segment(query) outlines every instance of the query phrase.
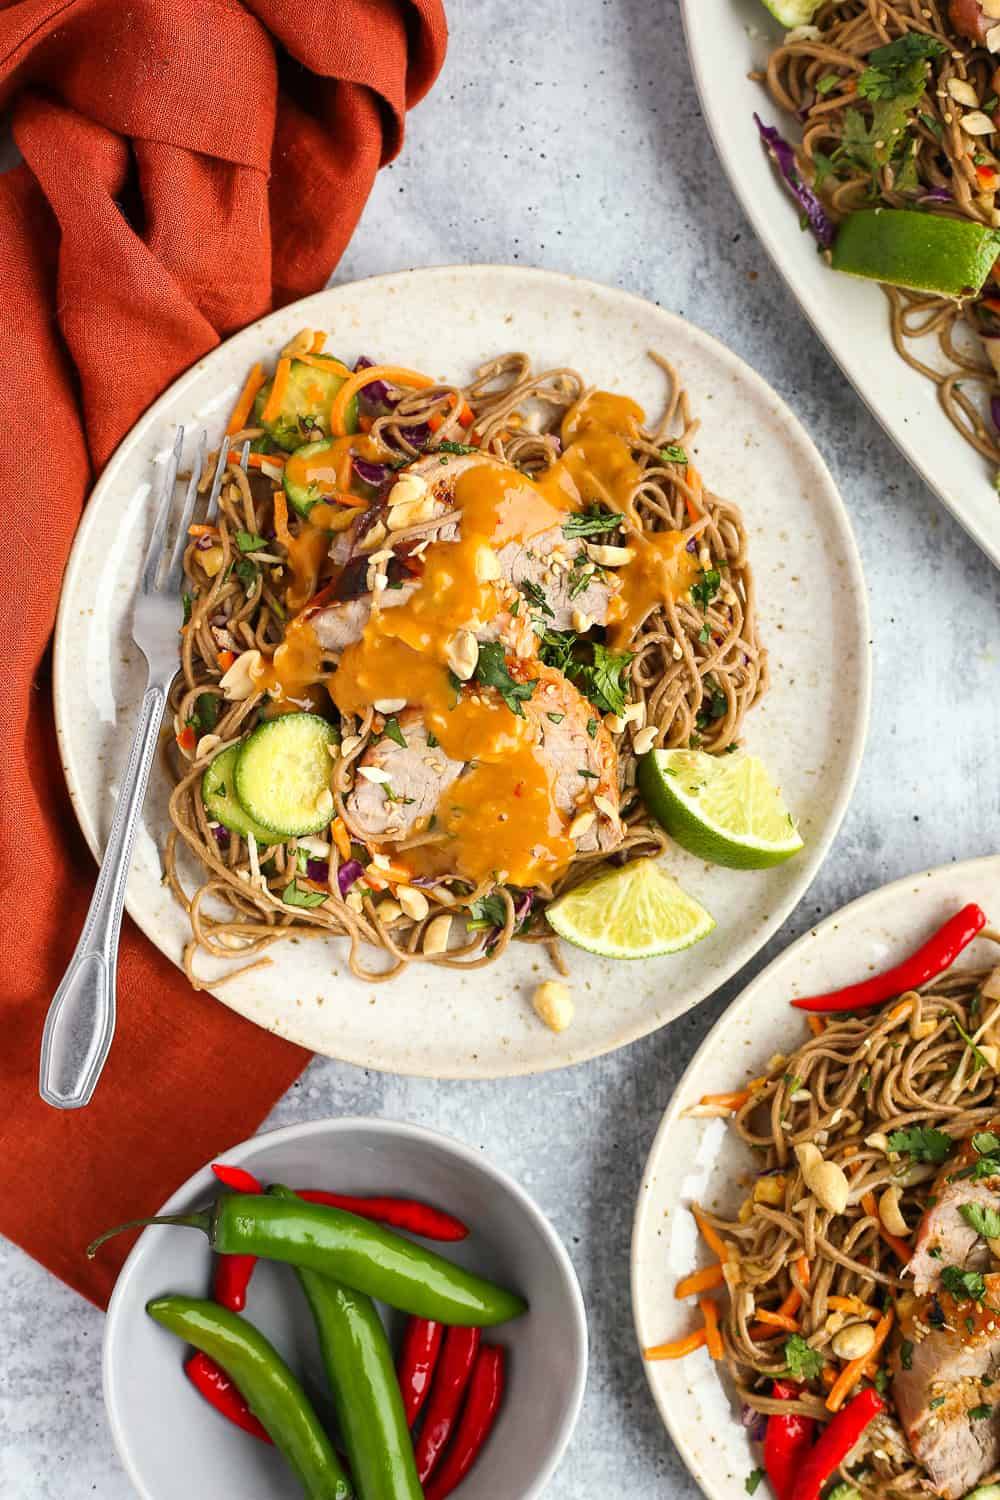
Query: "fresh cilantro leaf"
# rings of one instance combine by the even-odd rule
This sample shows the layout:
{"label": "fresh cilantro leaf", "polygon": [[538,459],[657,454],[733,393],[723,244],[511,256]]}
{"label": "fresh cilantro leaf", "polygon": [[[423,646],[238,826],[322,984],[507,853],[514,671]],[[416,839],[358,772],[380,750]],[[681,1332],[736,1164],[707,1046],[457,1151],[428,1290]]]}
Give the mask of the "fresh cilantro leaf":
{"label": "fresh cilantro leaf", "polygon": [[909,1155],[916,1162],[942,1163],[951,1152],[953,1143],[951,1137],[947,1133],[933,1128],[914,1127],[910,1129],[893,1131],[888,1138],[888,1146],[891,1151]]}
{"label": "fresh cilantro leaf", "polygon": [[251,553],[255,551],[267,549],[267,540],[261,535],[244,530],[236,530],[235,537],[237,546],[241,553]]}
{"label": "fresh cilantro leaf", "polygon": [[984,1278],[978,1271],[963,1271],[955,1265],[948,1265],[941,1270],[941,1285],[958,1301],[982,1301],[986,1291]]}
{"label": "fresh cilantro leaf", "polygon": [[818,191],[827,178],[836,173],[836,164],[832,158],[819,150],[814,150],[812,157],[813,173],[813,186]]}
{"label": "fresh cilantro leaf", "polygon": [[686,451],[682,445],[675,443],[671,443],[660,449],[660,457],[664,462],[684,464],[688,464],[688,457]]}
{"label": "fresh cilantro leaf", "polygon": [[428,731],[426,740],[428,748],[435,748],[439,746],[439,741],[432,731]]}
{"label": "fresh cilantro leaf", "polygon": [[987,1419],[993,1414],[993,1406],[989,1404],[982,1404],[969,1409],[968,1414],[970,1421],[978,1421]]}
{"label": "fresh cilantro leaf", "polygon": [[509,606],[509,612],[512,617],[518,617],[520,606],[520,598],[515,597]]}
{"label": "fresh cilantro leaf", "polygon": [[931,1400],[928,1404],[928,1408],[931,1410],[937,1409],[944,1404],[946,1399],[944,1396],[940,1396]]}
{"label": "fresh cilantro leaf", "polygon": [[467,928],[471,931],[485,930],[497,927],[503,927],[506,921],[507,909],[503,898],[498,892],[493,892],[472,902],[469,908],[472,920],[467,920]]}
{"label": "fresh cilantro leaf", "polygon": [[588,719],[586,727],[588,735],[592,740],[596,737],[598,730],[598,721],[594,718]]}
{"label": "fresh cilantro leaf", "polygon": [[598,774],[583,766],[582,768],[578,768],[578,773],[582,778],[589,779],[599,779]]}
{"label": "fresh cilantro leaf", "polygon": [[519,586],[520,590],[545,618],[554,619],[554,613],[547,601],[546,595],[539,584],[531,580],[524,580]]}
{"label": "fresh cilantro leaf", "polygon": [[597,571],[593,564],[578,565],[573,568],[568,576],[569,588],[569,600],[574,600],[587,588]]}
{"label": "fresh cilantro leaf", "polygon": [[615,653],[599,643],[593,643],[593,663],[589,678],[583,678],[579,683],[588,698],[605,712],[621,715],[626,704],[626,687],[624,676],[633,658],[634,653],[628,652]]}
{"label": "fresh cilantro leaf", "polygon": [[889,1374],[884,1366],[878,1369],[875,1376],[875,1387],[880,1395],[884,1395],[888,1386],[889,1378]]}
{"label": "fresh cilantro leaf", "polygon": [[402,748],[407,748],[407,742],[400,727],[398,720],[394,715],[386,719],[383,731],[383,735],[391,740]]}
{"label": "fresh cilantro leaf", "polygon": [[233,564],[233,570],[244,586],[245,591],[249,595],[255,588],[259,575],[258,565],[248,557],[242,557]]}
{"label": "fresh cilantro leaf", "polygon": [[928,1249],[928,1254],[930,1258],[936,1259],[940,1259],[942,1255],[942,1246],[937,1245]]}
{"label": "fresh cilantro leaf", "polygon": [[784,1343],[784,1356],[788,1372],[795,1378],[808,1381],[819,1377],[824,1363],[823,1355],[817,1350],[811,1348],[801,1334],[793,1334]]}
{"label": "fresh cilantro leaf", "polygon": [[959,1205],[959,1212],[968,1225],[978,1234],[988,1240],[1000,1238],[1000,1211],[976,1202],[970,1202]]}
{"label": "fresh cilantro leaf", "polygon": [[282,899],[285,904],[293,907],[312,908],[319,906],[328,898],[328,893],[299,888],[294,879],[285,889],[282,894]]}
{"label": "fresh cilantro leaf", "polygon": [[696,724],[699,729],[705,729],[712,723],[723,717],[727,713],[728,702],[725,694],[712,679],[705,677],[704,685],[703,707],[696,716]]}
{"label": "fresh cilantro leaf", "polygon": [[825,74],[815,83],[815,90],[820,96],[824,96],[838,86],[842,81],[838,75],[834,74]]}
{"label": "fresh cilantro leaf", "polygon": [[523,701],[531,698],[537,683],[537,679],[531,679],[525,682],[518,682],[511,677],[507,668],[503,646],[499,641],[483,643],[480,648],[475,676],[485,685],[495,687],[512,713],[519,717],[524,718]]}
{"label": "fresh cilantro leaf", "polygon": [[191,616],[193,604],[193,596],[189,593],[182,594],[183,617],[183,624],[189,623]]}
{"label": "fresh cilantro leaf", "polygon": [[902,1368],[909,1371],[912,1367],[912,1358],[914,1345],[911,1340],[905,1339],[901,1342],[900,1349],[900,1356]]}
{"label": "fresh cilantro leaf", "polygon": [[988,1060],[975,1044],[969,1034],[964,1029],[956,1017],[952,1016],[952,1022],[973,1056],[973,1069],[974,1073],[988,1066]]}
{"label": "fresh cilantro leaf", "polygon": [[910,31],[894,41],[873,50],[868,57],[868,64],[857,80],[857,95],[872,101],[907,99],[911,108],[919,101],[927,81],[925,63],[947,51],[947,44],[941,39],[917,31]]}
{"label": "fresh cilantro leaf", "polygon": [[702,644],[711,642],[711,631],[707,623],[701,629],[698,639]]}
{"label": "fresh cilantro leaf", "polygon": [[718,592],[721,581],[721,574],[717,568],[702,569],[699,580],[691,586],[690,592],[693,600],[701,606],[703,612],[707,611],[708,605]]}
{"label": "fresh cilantro leaf", "polygon": [[975,1132],[971,1139],[971,1144],[978,1155],[983,1156],[1000,1154],[1000,1138],[993,1131]]}
{"label": "fresh cilantro leaf", "polygon": [[581,665],[574,660],[574,650],[580,637],[573,631],[563,631],[545,630],[542,635],[539,650],[540,657],[543,662],[570,676]]}
{"label": "fresh cilantro leaf", "polygon": [[943,127],[940,121],[927,113],[921,112],[918,116],[921,123],[934,135],[940,140],[943,134]]}
{"label": "fresh cilantro leaf", "polygon": [[466,455],[479,451],[472,445],[449,441],[443,441],[439,443],[434,451],[458,455]]}
{"label": "fresh cilantro leaf", "polygon": [[214,730],[218,721],[219,707],[219,698],[213,694],[203,693],[196,700],[195,705],[194,722],[195,726],[202,735]]}
{"label": "fresh cilantro leaf", "polygon": [[564,522],[562,529],[564,536],[569,539],[604,533],[616,530],[621,524],[621,516],[616,513],[605,512],[596,507],[587,512],[575,513]]}
{"label": "fresh cilantro leaf", "polygon": [[415,798],[411,797],[402,796],[396,793],[389,784],[383,784],[383,791],[386,798],[390,803],[402,805],[411,805],[415,802]]}
{"label": "fresh cilantro leaf", "polygon": [[757,1467],[749,1473],[745,1481],[745,1490],[748,1495],[754,1495],[765,1476],[765,1471],[762,1467]]}
{"label": "fresh cilantro leaf", "polygon": [[552,723],[557,725],[563,721],[565,717],[565,713],[558,713],[548,712],[546,716]]}

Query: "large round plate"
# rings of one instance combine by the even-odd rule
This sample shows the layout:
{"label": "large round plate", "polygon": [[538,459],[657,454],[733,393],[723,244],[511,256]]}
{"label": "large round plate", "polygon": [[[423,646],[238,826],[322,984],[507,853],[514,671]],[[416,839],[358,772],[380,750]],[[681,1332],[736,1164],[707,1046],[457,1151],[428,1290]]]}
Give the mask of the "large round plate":
{"label": "large round plate", "polygon": [[[712,339],[675,316],[630,295],[546,272],[471,267],[411,272],[330,289],[250,326],[192,368],[151,408],[114,455],[91,497],[67,571],[57,630],[55,689],[57,720],[68,781],[85,836],[96,853],[106,840],[125,751],[144,683],[144,667],[129,633],[130,608],[147,527],[154,457],[165,454],[176,423],[207,424],[214,440],[252,361],[272,356],[303,325],[330,329],[330,346],[351,360],[365,351],[440,375],[468,376],[479,362],[508,349],[526,349],[539,366],[574,364],[595,382],[637,395],[652,413],[663,398],[662,378],[646,350],[661,349],[679,365],[705,423],[694,446],[699,465],[712,487],[745,507],[774,687],[749,722],[749,745],[767,759],[800,820],[808,847],[797,859],[773,871],[742,875],[672,854],[669,867],[718,919],[712,936],[678,957],[628,966],[567,951],[578,1006],[574,1027],[557,1037],[540,1025],[526,1001],[548,964],[534,946],[516,945],[499,964],[464,974],[416,965],[393,983],[370,986],[349,976],[339,944],[292,941],[272,948],[273,964],[220,988],[219,998],[260,1025],[322,1053],[382,1069],[424,1075],[482,1077],[525,1073],[582,1061],[642,1036],[704,998],[755,953],[801,897],[837,830],[858,770],[868,713],[870,663],[864,582],[846,514],[824,463],[787,407],[752,371]],[[187,934],[186,919],[162,884],[160,852],[167,824],[167,783],[157,770],[150,788],[128,888],[128,910],[144,932],[176,962]]]}
{"label": "large round plate", "polygon": [[[687,1206],[693,1199],[724,1212],[735,1211],[746,1191],[737,1179],[753,1166],[750,1153],[723,1119],[684,1119],[681,1112],[705,1094],[738,1088],[776,1052],[788,1052],[806,1033],[801,1015],[788,1008],[793,995],[821,992],[888,967],[914,948],[961,905],[978,901],[995,927],[1000,925],[1000,855],[925,871],[893,883],[855,901],[802,936],[760,974],[710,1030],[683,1075],[654,1139],[639,1192],[632,1238],[631,1269],[633,1312],[640,1349],[678,1336],[690,1327],[691,1304],[674,1299],[675,1281],[705,1259]],[[698,1484],[712,1500],[726,1500],[743,1491],[744,1478],[759,1462],[718,1368],[702,1349],[682,1361],[644,1363],[652,1393],[671,1438]],[[963,967],[983,964],[983,945],[974,943],[958,961]]]}
{"label": "large round plate", "polygon": [[[1000,566],[1000,510],[987,463],[957,433],[938,402],[934,385],[897,356],[891,340],[886,299],[877,284],[832,272],[809,234],[800,232],[797,208],[775,174],[752,122],[755,111],[793,140],[797,125],[776,108],[763,85],[750,76],[763,70],[769,53],[785,33],[759,0],[681,0],[681,11],[691,65],[706,122],[728,178],[757,235],[835,360],[899,449],[995,564]],[[920,356],[932,360],[929,349]]]}

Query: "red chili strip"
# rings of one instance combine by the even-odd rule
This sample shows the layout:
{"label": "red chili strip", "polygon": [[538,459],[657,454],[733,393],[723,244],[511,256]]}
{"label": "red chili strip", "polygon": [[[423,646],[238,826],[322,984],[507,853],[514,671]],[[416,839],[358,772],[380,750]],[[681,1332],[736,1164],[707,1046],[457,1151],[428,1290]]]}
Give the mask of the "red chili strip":
{"label": "red chili strip", "polygon": [[[233,1255],[219,1255],[216,1260],[213,1288],[214,1299],[225,1307],[236,1312],[242,1312],[246,1305],[247,1290],[256,1264],[256,1256],[237,1254]],[[261,1185],[253,1175],[241,1168],[214,1163],[211,1169],[223,1184],[240,1193],[259,1194],[263,1191]]]}
{"label": "red chili strip", "polygon": [[418,1201],[388,1197],[357,1197],[318,1190],[296,1189],[298,1196],[308,1201],[338,1208],[392,1227],[407,1230],[424,1238],[439,1241],[458,1241],[468,1237],[469,1229],[462,1221],[443,1211]]}
{"label": "red chili strip", "polygon": [[421,1484],[425,1484],[438,1462],[455,1428],[463,1395],[469,1382],[480,1346],[480,1330],[476,1328],[450,1327],[446,1332],[426,1413],[415,1449],[416,1466]]}
{"label": "red chili strip", "polygon": [[[825,1483],[836,1471],[855,1445],[868,1425],[884,1408],[884,1402],[873,1387],[865,1389],[837,1414],[825,1428],[816,1443],[801,1461],[789,1500],[819,1500],[821,1489]],[[429,1491],[426,1500],[432,1500]]]}
{"label": "red chili strip", "polygon": [[[774,1413],[768,1418],[763,1447],[764,1468],[779,1500],[789,1500],[798,1470],[811,1447],[816,1426],[816,1420],[796,1413]],[[771,1394],[775,1399],[792,1400],[799,1396],[799,1387],[789,1382],[774,1381]]]}
{"label": "red chili strip", "polygon": [[188,1379],[211,1406],[231,1423],[269,1445],[272,1440],[263,1426],[252,1412],[243,1396],[222,1369],[207,1355],[199,1351],[193,1354],[184,1367]]}
{"label": "red chili strip", "polygon": [[794,1007],[811,1012],[836,1012],[870,1008],[898,996],[905,991],[918,988],[948,969],[986,923],[985,914],[977,904],[971,902],[952,917],[916,951],[892,969],[856,984],[815,996],[796,999],[791,1002]]}
{"label": "red chili strip", "polygon": [[408,1427],[412,1428],[430,1392],[432,1379],[441,1349],[444,1331],[441,1323],[413,1316],[408,1319],[398,1366],[398,1375]]}
{"label": "red chili strip", "polygon": [[467,1397],[457,1432],[435,1476],[425,1490],[425,1500],[444,1500],[463,1480],[477,1459],[495,1422],[504,1391],[504,1356],[501,1347],[484,1345],[480,1350],[474,1367]]}

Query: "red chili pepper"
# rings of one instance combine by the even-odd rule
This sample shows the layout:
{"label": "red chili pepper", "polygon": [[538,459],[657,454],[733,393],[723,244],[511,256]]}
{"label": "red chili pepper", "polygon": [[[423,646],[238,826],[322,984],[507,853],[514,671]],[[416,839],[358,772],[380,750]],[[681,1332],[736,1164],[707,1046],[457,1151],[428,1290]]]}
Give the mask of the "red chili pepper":
{"label": "red chili pepper", "polygon": [[863,1390],[842,1409],[824,1429],[815,1445],[802,1459],[788,1500],[819,1500],[821,1488],[841,1464],[872,1420],[884,1409],[884,1402],[872,1386]]}
{"label": "red chili pepper", "polygon": [[[247,1291],[256,1263],[256,1256],[241,1254],[217,1256],[212,1290],[215,1300],[228,1309],[239,1312],[245,1308]],[[261,1185],[252,1174],[241,1168],[218,1163],[213,1163],[212,1170],[220,1181],[237,1192],[259,1194],[263,1191]]]}
{"label": "red chili pepper", "polygon": [[[791,1490],[804,1457],[811,1447],[816,1424],[816,1420],[796,1413],[775,1413],[768,1418],[763,1447],[764,1467],[779,1500],[790,1500]],[[771,1394],[777,1399],[792,1400],[799,1394],[799,1387],[789,1382],[774,1381]]]}
{"label": "red chili pepper", "polygon": [[483,1345],[477,1357],[459,1427],[441,1465],[432,1481],[425,1489],[425,1500],[443,1500],[462,1482],[477,1458],[494,1424],[504,1390],[504,1356],[501,1347]]}
{"label": "red chili pepper", "polygon": [[388,1197],[357,1197],[318,1190],[296,1189],[298,1196],[310,1202],[333,1206],[365,1218],[414,1233],[424,1238],[439,1241],[458,1241],[468,1237],[469,1229],[462,1221],[432,1206],[417,1201]]}
{"label": "red chili pepper", "polygon": [[469,1382],[480,1346],[480,1332],[479,1328],[449,1327],[446,1333],[426,1414],[415,1449],[416,1466],[421,1484],[425,1484],[436,1465],[455,1427],[463,1395]]}
{"label": "red chili pepper", "polygon": [[430,1391],[432,1379],[440,1352],[444,1331],[441,1323],[414,1316],[408,1319],[398,1366],[398,1375],[408,1427],[412,1428]]}
{"label": "red chili pepper", "polygon": [[193,1354],[184,1367],[188,1379],[211,1406],[229,1421],[263,1442],[271,1444],[272,1440],[263,1426],[251,1411],[245,1399],[223,1370],[207,1355],[199,1351]]}
{"label": "red chili pepper", "polygon": [[986,924],[985,914],[977,904],[971,902],[952,917],[916,951],[892,969],[856,984],[816,996],[796,999],[791,1002],[794,1007],[812,1012],[852,1011],[871,1007],[898,996],[905,991],[918,988],[949,968],[961,952]]}

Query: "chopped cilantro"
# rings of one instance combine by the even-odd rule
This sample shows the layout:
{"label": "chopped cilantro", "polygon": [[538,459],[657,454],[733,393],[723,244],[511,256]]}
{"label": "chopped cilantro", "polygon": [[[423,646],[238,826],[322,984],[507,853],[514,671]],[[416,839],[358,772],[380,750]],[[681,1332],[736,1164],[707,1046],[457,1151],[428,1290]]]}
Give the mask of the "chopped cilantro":
{"label": "chopped cilantro", "polygon": [[1000,1138],[993,1132],[986,1131],[975,1133],[970,1140],[974,1150],[981,1156],[1000,1154]]}
{"label": "chopped cilantro", "polygon": [[941,1285],[958,1301],[982,1301],[986,1291],[985,1281],[981,1273],[974,1271],[964,1271],[954,1264],[943,1268],[941,1272]]}
{"label": "chopped cilantro", "polygon": [[236,530],[235,539],[240,553],[251,553],[255,551],[262,550],[267,547],[267,539],[258,534],[243,530]]}
{"label": "chopped cilantro", "polygon": [[698,638],[701,643],[709,643],[711,640],[711,631],[707,623],[700,630]]}
{"label": "chopped cilantro", "polygon": [[499,641],[482,643],[475,674],[480,682],[497,690],[512,713],[519,717],[524,718],[523,701],[531,698],[537,683],[537,678],[523,682],[515,681],[510,675],[506,665],[504,649]]}
{"label": "chopped cilantro", "polygon": [[203,734],[208,733],[214,730],[218,721],[219,705],[219,700],[216,695],[209,693],[203,693],[196,699],[193,723],[197,730]]}
{"label": "chopped cilantro", "polygon": [[824,96],[830,92],[842,82],[838,75],[834,74],[825,74],[815,83],[815,90],[820,96]]}
{"label": "chopped cilantro", "polygon": [[253,592],[259,577],[259,570],[257,564],[248,557],[241,557],[232,566],[232,570],[243,584],[245,590],[248,595]]}
{"label": "chopped cilantro", "polygon": [[970,1421],[978,1421],[987,1419],[993,1414],[993,1406],[989,1404],[981,1404],[969,1409],[968,1414]]}
{"label": "chopped cilantro", "polygon": [[505,926],[507,911],[506,902],[499,893],[493,892],[471,903],[469,910],[472,919],[467,921],[467,928],[471,931],[485,930]]}
{"label": "chopped cilantro", "polygon": [[952,1149],[952,1139],[947,1133],[933,1128],[915,1127],[905,1130],[892,1131],[888,1138],[888,1146],[891,1151],[909,1155],[915,1162],[940,1164],[947,1158]]}
{"label": "chopped cilantro", "polygon": [[182,594],[183,617],[183,624],[189,623],[191,617],[193,602],[193,596],[189,593]]}
{"label": "chopped cilantro", "polygon": [[509,612],[512,617],[518,617],[521,599],[516,597],[509,605]]}
{"label": "chopped cilantro", "polygon": [[745,1490],[748,1495],[754,1495],[765,1476],[765,1471],[762,1467],[757,1467],[748,1474],[745,1481]]}
{"label": "chopped cilantro", "polygon": [[428,748],[435,748],[439,746],[439,741],[432,731],[428,731],[426,740]]}
{"label": "chopped cilantro", "polygon": [[973,1056],[973,1073],[977,1072],[989,1065],[987,1059],[975,1044],[970,1036],[964,1029],[954,1014],[951,1019],[956,1029]]}
{"label": "chopped cilantro", "polygon": [[575,566],[571,571],[568,577],[569,587],[569,600],[574,600],[588,587],[597,570],[591,563],[583,566]]}
{"label": "chopped cilantro", "polygon": [[593,643],[593,665],[589,670],[589,675],[583,675],[576,681],[588,698],[605,712],[619,714],[623,712],[626,705],[624,675],[632,660],[634,653],[628,652],[615,653],[598,643]]}
{"label": "chopped cilantro", "polygon": [[590,511],[572,514],[564,523],[562,529],[564,536],[569,539],[604,533],[616,530],[621,524],[621,516],[616,513],[609,513],[594,506]]}
{"label": "chopped cilantro", "polygon": [[389,784],[383,784],[383,791],[386,798],[390,803],[402,805],[411,805],[415,802],[415,798],[411,797],[402,796],[396,793]]}
{"label": "chopped cilantro", "polygon": [[912,1358],[914,1346],[911,1340],[905,1339],[900,1343],[900,1357],[902,1368],[909,1371],[912,1367]]}
{"label": "chopped cilantro", "polygon": [[686,451],[681,444],[672,443],[667,445],[660,450],[660,457],[666,463],[671,463],[688,464],[688,457]]}
{"label": "chopped cilantro", "polygon": [[578,768],[578,774],[582,777],[588,779],[599,779],[598,774],[587,768]]}
{"label": "chopped cilantro", "polygon": [[929,1410],[935,1410],[944,1404],[946,1399],[944,1396],[940,1396],[931,1400],[928,1404]]}
{"label": "chopped cilantro", "polygon": [[889,1378],[888,1372],[884,1366],[878,1369],[875,1376],[875,1385],[876,1389],[880,1395],[884,1395],[888,1386]]}
{"label": "chopped cilantro", "polygon": [[857,95],[872,101],[907,101],[907,107],[913,107],[919,100],[927,82],[926,63],[947,51],[947,44],[941,39],[916,31],[910,31],[894,41],[873,50],[868,57],[868,64],[857,80]]}
{"label": "chopped cilantro", "polygon": [[285,904],[293,907],[312,908],[319,906],[328,898],[328,893],[299,888],[294,879],[285,889],[282,894],[282,899]]}
{"label": "chopped cilantro", "polygon": [[[383,731],[383,735],[391,740],[402,748],[407,748],[407,742],[400,727],[398,720],[394,715],[386,719]],[[428,735],[428,744],[430,738]]]}
{"label": "chopped cilantro", "polygon": [[593,739],[596,737],[598,730],[598,721],[594,718],[589,718],[586,727],[589,738]]}
{"label": "chopped cilantro", "polygon": [[467,455],[478,451],[474,446],[466,444],[450,441],[443,441],[439,443],[434,451],[458,455]]}
{"label": "chopped cilantro", "polygon": [[700,579],[692,585],[690,591],[692,599],[701,606],[703,612],[707,611],[708,605],[717,593],[721,582],[721,574],[717,568],[701,569]]}
{"label": "chopped cilantro", "polygon": [[565,717],[565,713],[558,713],[548,712],[546,716],[552,723],[557,725],[563,721]]}
{"label": "chopped cilantro", "polygon": [[784,1356],[788,1373],[801,1380],[810,1380],[818,1378],[822,1370],[824,1362],[823,1354],[812,1348],[800,1334],[793,1334],[784,1343]]}
{"label": "chopped cilantro", "polygon": [[937,1245],[928,1249],[928,1254],[930,1258],[936,1259],[940,1259],[943,1252],[941,1246]]}
{"label": "chopped cilantro", "polygon": [[545,594],[540,585],[532,580],[523,580],[519,586],[520,590],[545,618],[554,619],[554,613],[549,605]]}
{"label": "chopped cilantro", "polygon": [[979,1235],[988,1240],[1000,1239],[1000,1211],[976,1202],[970,1202],[959,1205],[959,1212],[968,1225]]}

